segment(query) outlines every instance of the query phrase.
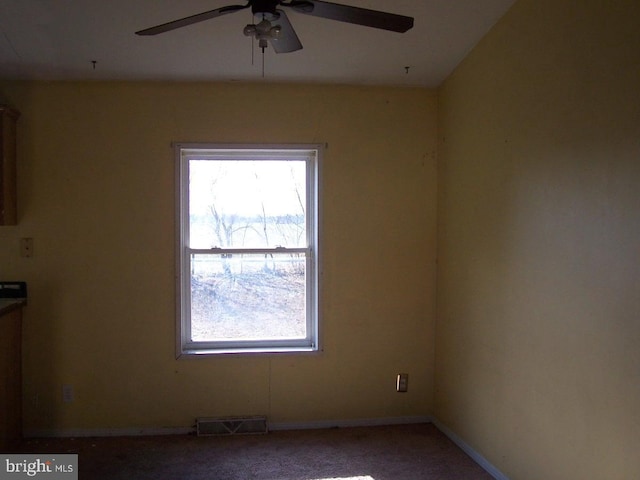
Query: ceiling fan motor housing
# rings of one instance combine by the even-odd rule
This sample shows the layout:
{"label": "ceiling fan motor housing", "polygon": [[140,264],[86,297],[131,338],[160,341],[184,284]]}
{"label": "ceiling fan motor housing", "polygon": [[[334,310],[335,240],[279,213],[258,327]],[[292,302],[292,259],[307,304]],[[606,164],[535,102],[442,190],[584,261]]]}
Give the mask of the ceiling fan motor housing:
{"label": "ceiling fan motor housing", "polygon": [[278,0],[254,0],[251,2],[252,12],[255,16],[259,16],[267,20],[272,21],[277,20],[280,16],[276,9],[280,3]]}

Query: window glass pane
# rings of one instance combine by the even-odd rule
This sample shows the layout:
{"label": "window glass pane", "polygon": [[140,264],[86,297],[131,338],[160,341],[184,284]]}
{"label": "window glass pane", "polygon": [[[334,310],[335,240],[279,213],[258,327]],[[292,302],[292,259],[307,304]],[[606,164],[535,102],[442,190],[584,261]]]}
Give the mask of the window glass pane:
{"label": "window glass pane", "polygon": [[266,340],[303,339],[307,336],[305,314],[305,279],[306,259],[304,254],[292,253],[271,254],[191,254],[191,341]]}
{"label": "window glass pane", "polygon": [[255,161],[195,160],[191,159],[189,165],[190,247],[195,249],[224,248],[304,247],[306,243],[306,162],[297,160],[281,161]]}

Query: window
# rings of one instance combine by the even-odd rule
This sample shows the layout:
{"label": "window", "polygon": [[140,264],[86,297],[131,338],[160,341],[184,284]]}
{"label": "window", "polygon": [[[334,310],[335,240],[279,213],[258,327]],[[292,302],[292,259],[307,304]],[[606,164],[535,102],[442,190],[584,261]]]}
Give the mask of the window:
{"label": "window", "polygon": [[251,146],[176,144],[178,205],[178,355],[188,355],[221,353],[315,351],[318,347],[318,175],[321,147],[316,145]]}

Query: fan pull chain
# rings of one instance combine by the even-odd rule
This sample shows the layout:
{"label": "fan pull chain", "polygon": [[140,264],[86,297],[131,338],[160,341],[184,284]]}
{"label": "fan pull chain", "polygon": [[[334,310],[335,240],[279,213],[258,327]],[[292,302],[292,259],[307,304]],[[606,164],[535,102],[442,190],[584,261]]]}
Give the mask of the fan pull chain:
{"label": "fan pull chain", "polygon": [[[255,36],[252,35],[251,38],[251,65],[253,68],[254,64],[254,58],[255,40]],[[253,13],[251,13],[251,21],[253,21]]]}
{"label": "fan pull chain", "polygon": [[[262,56],[262,78],[266,77],[265,76],[265,47],[266,41],[264,40],[260,40],[259,44],[260,44]],[[265,15],[263,12],[262,17],[263,22],[265,19]]]}

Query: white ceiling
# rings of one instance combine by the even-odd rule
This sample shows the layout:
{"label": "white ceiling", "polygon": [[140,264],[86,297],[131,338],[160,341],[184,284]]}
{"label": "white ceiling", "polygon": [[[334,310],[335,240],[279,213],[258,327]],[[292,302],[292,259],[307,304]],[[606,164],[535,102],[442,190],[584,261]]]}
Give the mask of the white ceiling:
{"label": "white ceiling", "polygon": [[[240,0],[0,0],[0,79],[89,80],[166,80],[263,81],[262,56],[256,44],[242,33],[243,27],[252,21],[250,8],[156,36],[144,37],[134,35],[136,31],[173,20],[231,4],[246,4]],[[350,84],[399,85],[434,87],[438,86],[515,1],[513,0],[334,0],[338,3],[415,17],[415,26],[405,34],[401,34],[304,15],[287,8],[287,14],[305,48],[301,51],[277,55],[270,47],[264,55],[264,80]]]}

